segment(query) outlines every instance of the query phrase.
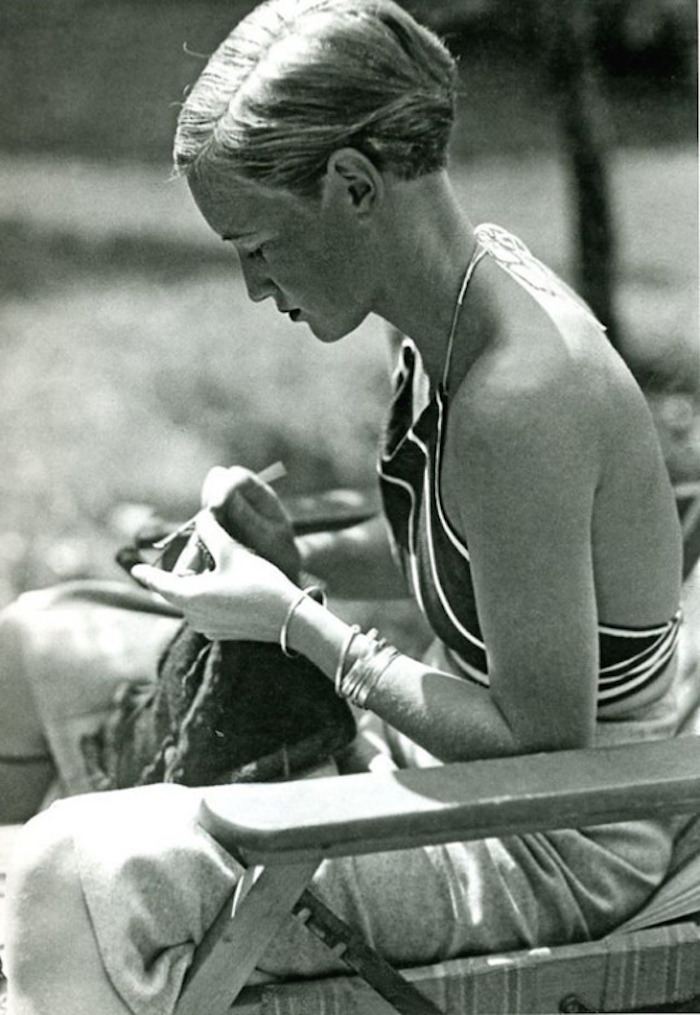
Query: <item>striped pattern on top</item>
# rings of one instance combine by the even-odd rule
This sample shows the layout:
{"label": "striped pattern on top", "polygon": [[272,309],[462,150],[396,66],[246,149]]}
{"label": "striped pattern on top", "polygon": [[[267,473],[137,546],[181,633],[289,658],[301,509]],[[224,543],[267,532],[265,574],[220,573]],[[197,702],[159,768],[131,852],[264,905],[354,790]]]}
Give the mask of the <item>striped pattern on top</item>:
{"label": "striped pattern on top", "polygon": [[[378,468],[384,508],[393,538],[397,558],[415,597],[432,630],[443,643],[457,673],[483,686],[488,686],[488,651],[481,632],[471,573],[468,547],[449,522],[442,501],[439,482],[449,400],[444,386],[440,384],[432,397],[424,397],[422,410],[414,393],[425,392],[424,374],[417,349],[409,339],[405,339],[394,378],[395,389]],[[598,630],[600,667],[597,703],[602,707],[629,697],[652,684],[672,658],[678,638],[681,616],[680,609],[670,620],[650,628],[634,629],[599,623]],[[492,243],[484,244],[493,255]]]}

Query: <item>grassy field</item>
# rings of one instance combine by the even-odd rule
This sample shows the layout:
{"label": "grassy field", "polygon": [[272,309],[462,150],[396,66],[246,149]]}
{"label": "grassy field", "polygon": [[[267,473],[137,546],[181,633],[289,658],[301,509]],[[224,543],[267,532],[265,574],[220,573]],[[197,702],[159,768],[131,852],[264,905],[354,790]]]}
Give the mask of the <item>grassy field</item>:
{"label": "grassy field", "polygon": [[[6,158],[0,161],[0,257],[3,267],[0,301],[0,427],[0,600],[8,601],[17,591],[67,577],[116,574],[111,555],[142,504],[152,504],[173,517],[192,510],[202,476],[211,464],[240,462],[257,469],[280,457],[290,472],[281,489],[290,492],[373,482],[375,450],[388,391],[383,325],[370,319],[354,336],[331,348],[321,347],[305,329],[291,325],[270,306],[248,304],[234,260],[200,222],[181,183],[168,182],[168,167],[104,166],[84,161]],[[621,251],[619,299],[629,360],[652,364],[666,381],[688,388],[697,353],[697,165],[692,149],[624,152],[616,159],[614,180]],[[565,180],[555,157],[478,159],[455,170],[458,189],[477,220],[497,220],[520,234],[546,261],[570,276],[570,241]],[[692,475],[698,460],[698,435],[690,399],[676,396],[658,403],[675,472]]]}

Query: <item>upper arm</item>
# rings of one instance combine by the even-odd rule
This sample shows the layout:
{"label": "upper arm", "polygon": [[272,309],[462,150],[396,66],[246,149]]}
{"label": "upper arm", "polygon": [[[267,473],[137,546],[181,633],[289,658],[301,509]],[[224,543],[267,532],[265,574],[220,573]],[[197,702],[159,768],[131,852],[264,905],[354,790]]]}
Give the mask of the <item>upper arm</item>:
{"label": "upper arm", "polygon": [[592,565],[591,524],[597,465],[595,449],[580,419],[581,406],[575,394],[570,400],[566,391],[552,393],[517,383],[508,390],[489,391],[461,404],[456,419],[454,472],[458,509],[469,550],[479,620],[487,649],[491,692],[517,743],[527,750],[575,747],[588,744],[593,730],[598,661],[596,600]]}

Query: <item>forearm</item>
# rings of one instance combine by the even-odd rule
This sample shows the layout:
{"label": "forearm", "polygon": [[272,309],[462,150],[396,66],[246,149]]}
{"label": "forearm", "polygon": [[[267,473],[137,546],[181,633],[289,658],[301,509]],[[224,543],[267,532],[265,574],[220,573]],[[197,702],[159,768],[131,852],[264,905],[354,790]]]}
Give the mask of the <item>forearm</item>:
{"label": "forearm", "polygon": [[398,569],[392,554],[384,520],[381,516],[376,516],[361,524],[335,532],[322,532],[298,538],[297,543],[301,554],[303,570],[319,577],[327,583],[330,594],[339,598],[354,599],[380,599],[403,598],[408,594],[405,583]]}
{"label": "forearm", "polygon": [[[379,683],[371,693],[367,704],[376,714],[438,758],[446,762],[527,753],[528,745],[518,742],[488,690],[446,673],[434,670],[404,655],[400,655],[384,672]],[[288,632],[290,646],[305,655],[333,680],[349,627],[325,608],[310,600],[304,600],[294,614]],[[351,667],[361,648],[361,640],[357,639],[357,646],[348,653],[345,672]]]}

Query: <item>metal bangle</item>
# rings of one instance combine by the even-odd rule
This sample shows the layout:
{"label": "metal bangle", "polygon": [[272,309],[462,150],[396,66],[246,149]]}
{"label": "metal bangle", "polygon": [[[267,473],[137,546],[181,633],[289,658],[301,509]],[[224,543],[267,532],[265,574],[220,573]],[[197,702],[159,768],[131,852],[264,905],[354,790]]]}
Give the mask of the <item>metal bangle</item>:
{"label": "metal bangle", "polygon": [[364,709],[368,708],[367,702],[373,691],[376,689],[389,666],[402,654],[396,649],[391,646],[387,646],[381,651],[389,653],[383,661],[381,665],[377,668],[376,661],[377,656],[373,662],[374,666],[370,668],[370,672],[360,687],[356,689],[352,702],[358,707]]}
{"label": "metal bangle", "polygon": [[374,691],[385,671],[400,654],[394,647],[383,642],[374,644],[370,650],[363,655],[359,656],[346,675],[344,680],[341,684],[341,695],[357,707],[366,709],[369,696]]}
{"label": "metal bangle", "polygon": [[342,682],[344,673],[344,669],[350,647],[354,639],[361,631],[360,625],[355,624],[350,627],[342,645],[334,677],[334,683],[336,694],[342,697]]}
{"label": "metal bangle", "polygon": [[288,628],[294,613],[306,597],[311,598],[322,605],[325,605],[325,592],[318,586],[312,585],[302,590],[297,598],[293,600],[288,610],[280,631],[279,641],[280,647],[284,655],[289,658],[296,658],[300,653],[291,650],[288,646]]}

